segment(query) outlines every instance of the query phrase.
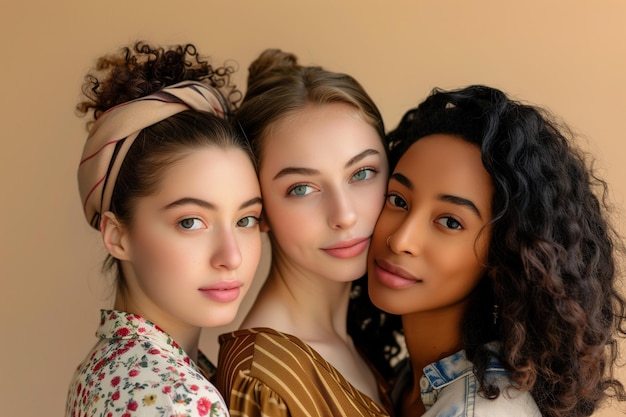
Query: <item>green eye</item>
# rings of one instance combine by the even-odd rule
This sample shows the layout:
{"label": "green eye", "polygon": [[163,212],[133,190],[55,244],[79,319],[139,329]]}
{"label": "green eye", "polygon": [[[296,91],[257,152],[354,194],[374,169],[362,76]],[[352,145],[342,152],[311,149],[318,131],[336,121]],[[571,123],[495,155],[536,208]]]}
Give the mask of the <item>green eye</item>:
{"label": "green eye", "polygon": [[376,174],[375,170],[371,168],[365,168],[358,171],[353,175],[352,180],[355,181],[363,181],[368,179],[372,177]]}
{"label": "green eye", "polygon": [[237,222],[237,226],[240,227],[245,228],[249,228],[257,226],[259,223],[259,218],[258,218],[254,216],[248,216],[241,219]]}
{"label": "green eye", "polygon": [[305,184],[300,184],[302,185],[297,185],[290,189],[289,194],[290,195],[299,196],[303,196],[309,194],[313,191],[312,187]]}
{"label": "green eye", "polygon": [[202,223],[200,219],[194,218],[187,218],[178,222],[178,225],[182,228],[186,230],[196,230],[202,227]]}

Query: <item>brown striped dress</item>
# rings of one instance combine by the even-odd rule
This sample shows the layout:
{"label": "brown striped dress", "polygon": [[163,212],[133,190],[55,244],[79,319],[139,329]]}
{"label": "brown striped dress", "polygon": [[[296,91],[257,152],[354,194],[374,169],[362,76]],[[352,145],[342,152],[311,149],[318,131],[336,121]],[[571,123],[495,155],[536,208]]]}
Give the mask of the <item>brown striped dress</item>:
{"label": "brown striped dress", "polygon": [[[389,412],[352,386],[334,367],[312,348],[297,337],[268,328],[253,328],[240,330],[220,335],[219,340],[220,345],[217,376],[215,383],[229,407],[231,417],[320,417],[343,416],[365,416],[388,417]],[[381,398],[385,403],[385,407],[389,407],[387,386],[379,377],[379,389]]]}

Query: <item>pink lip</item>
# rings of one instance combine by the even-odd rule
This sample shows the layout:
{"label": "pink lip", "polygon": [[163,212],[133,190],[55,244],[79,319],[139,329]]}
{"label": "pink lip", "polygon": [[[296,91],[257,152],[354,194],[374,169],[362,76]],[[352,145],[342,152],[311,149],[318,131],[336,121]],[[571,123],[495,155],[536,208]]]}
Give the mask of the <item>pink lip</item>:
{"label": "pink lip", "polygon": [[379,258],[374,261],[375,268],[374,273],[375,278],[383,285],[392,289],[401,289],[406,288],[422,281],[402,267],[393,264],[383,259]]}
{"label": "pink lip", "polygon": [[208,287],[200,288],[199,290],[203,295],[212,300],[218,302],[226,303],[231,302],[237,299],[241,292],[242,283],[238,281],[222,281]]}
{"label": "pink lip", "polygon": [[365,238],[356,238],[345,241],[340,242],[327,247],[321,249],[331,256],[342,259],[346,259],[354,257],[359,255],[365,251],[369,246],[370,240],[369,236]]}

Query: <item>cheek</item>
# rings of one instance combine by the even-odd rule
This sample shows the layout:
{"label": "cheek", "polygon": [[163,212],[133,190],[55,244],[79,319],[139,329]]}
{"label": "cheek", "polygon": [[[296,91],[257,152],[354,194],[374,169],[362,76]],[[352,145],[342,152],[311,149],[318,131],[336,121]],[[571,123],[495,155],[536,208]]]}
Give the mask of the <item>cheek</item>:
{"label": "cheek", "polygon": [[359,211],[359,216],[363,221],[371,224],[373,230],[383,208],[385,201],[385,197],[384,193],[386,188],[380,188],[380,190],[376,189],[375,191],[361,194],[356,198],[355,204]]}
{"label": "cheek", "polygon": [[372,238],[370,246],[370,250],[374,249],[375,250],[381,247],[381,244],[385,244],[387,238],[389,234],[386,225],[385,220],[381,215],[376,223],[373,231]]}
{"label": "cheek", "polygon": [[251,271],[253,276],[260,261],[262,246],[260,234],[256,236],[245,236],[240,242],[239,246],[243,260],[243,266],[246,271]]}
{"label": "cheek", "polygon": [[[386,239],[401,226],[403,218],[396,213],[392,212],[388,209],[383,208],[379,213],[376,218],[376,222],[373,234],[373,242],[376,241],[386,244]],[[384,203],[384,196],[381,204],[382,206]]]}
{"label": "cheek", "polygon": [[272,199],[269,201],[264,201],[264,215],[272,232],[281,242],[284,240],[305,239],[316,230],[320,230],[319,224],[323,211],[313,203],[309,202],[291,202],[283,200]]}
{"label": "cheek", "polygon": [[172,268],[171,261],[169,258],[170,254],[162,252],[157,244],[155,246],[153,241],[144,243],[137,242],[133,251],[132,264],[137,276],[144,279],[150,278],[150,280],[158,280],[158,275]]}
{"label": "cheek", "polygon": [[448,253],[445,257],[441,251],[437,260],[437,264],[440,270],[447,279],[442,280],[442,282],[455,283],[451,288],[456,288],[460,297],[465,297],[471,293],[483,276],[484,270],[481,260],[476,257],[472,248],[469,250],[460,250],[455,253],[454,252]]}
{"label": "cheek", "polygon": [[178,241],[175,237],[156,227],[152,227],[145,230],[134,235],[132,242],[133,263],[136,270],[143,271],[148,274],[157,274],[161,271],[179,269],[180,265],[190,264],[198,262],[198,253],[202,251],[202,243],[196,242],[188,242],[187,246],[182,245],[183,241]]}

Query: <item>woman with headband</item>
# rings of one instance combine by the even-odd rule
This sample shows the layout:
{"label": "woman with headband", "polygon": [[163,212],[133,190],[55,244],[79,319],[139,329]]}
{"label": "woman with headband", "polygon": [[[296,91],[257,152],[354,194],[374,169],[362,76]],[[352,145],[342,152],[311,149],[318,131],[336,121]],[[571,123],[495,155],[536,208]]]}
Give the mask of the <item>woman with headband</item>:
{"label": "woman with headband", "polygon": [[118,53],[100,58],[95,72],[87,76],[83,90],[87,98],[77,106],[84,115],[92,110],[94,116],[78,170],[79,188],[86,219],[100,233],[109,255],[105,267],[116,271],[117,289],[113,309],[102,311],[97,335],[99,340],[76,372],[70,386],[66,409],[66,416],[99,415],[103,416],[142,415],[228,415],[223,399],[208,379],[214,370],[198,348],[201,327],[222,326],[232,321],[255,273],[262,250],[258,222],[261,211],[260,191],[250,150],[242,136],[225,120],[233,109],[238,92],[229,83],[230,68],[214,68],[201,58],[192,44],[168,49],[138,43]]}

